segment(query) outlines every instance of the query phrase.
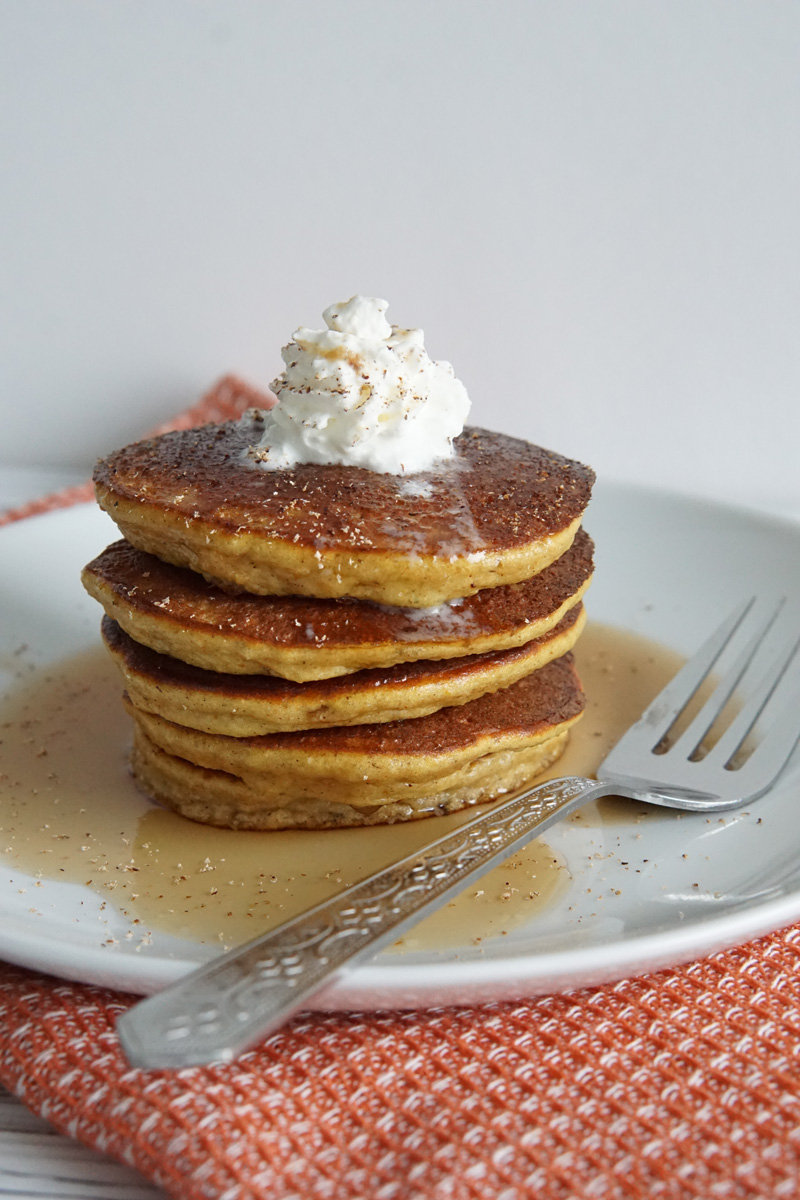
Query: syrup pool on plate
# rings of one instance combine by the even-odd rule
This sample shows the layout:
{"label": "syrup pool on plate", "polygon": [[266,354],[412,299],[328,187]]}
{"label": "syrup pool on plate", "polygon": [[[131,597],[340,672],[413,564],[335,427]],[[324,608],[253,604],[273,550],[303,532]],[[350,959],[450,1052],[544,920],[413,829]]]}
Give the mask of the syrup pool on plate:
{"label": "syrup pool on plate", "polygon": [[[35,892],[44,879],[67,881],[87,887],[122,914],[129,927],[125,936],[144,952],[154,931],[224,947],[244,942],[356,882],[367,873],[415,851],[469,819],[471,811],[395,825],[349,830],[259,832],[222,830],[198,824],[158,807],[138,791],[126,767],[131,725],[120,701],[121,678],[100,645],[53,667],[35,668],[22,647],[15,657],[16,681],[0,703],[0,866],[27,875],[32,911],[46,913]],[[567,752],[542,779],[568,775],[592,775],[607,752],[682,664],[679,655],[639,636],[589,622],[574,652],[587,697],[586,713],[573,731]],[[395,952],[477,945],[510,932],[555,902],[570,884],[569,865],[539,837],[403,936]],[[609,798],[584,808],[574,819],[601,823],[641,820],[645,806]],[[0,887],[14,885],[0,874]]]}

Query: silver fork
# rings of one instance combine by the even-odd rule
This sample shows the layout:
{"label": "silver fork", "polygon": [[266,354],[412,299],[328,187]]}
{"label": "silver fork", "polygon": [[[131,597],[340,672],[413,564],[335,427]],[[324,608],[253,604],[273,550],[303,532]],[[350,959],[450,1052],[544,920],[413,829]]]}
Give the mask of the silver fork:
{"label": "silver fork", "polygon": [[[800,736],[800,703],[773,698],[798,649],[798,639],[783,647],[718,740],[703,754],[709,731],[745,679],[752,678],[780,609],[766,613],[751,599],[733,613],[673,679],[606,757],[593,780],[571,777],[551,781],[491,806],[453,832],[258,938],[206,964],[160,992],[136,1004],[116,1022],[121,1045],[133,1065],[144,1067],[183,1067],[231,1059],[285,1021],[341,971],[391,941],[448,898],[550,825],[596,797],[613,794],[684,810],[717,811],[733,809],[765,793],[783,770]],[[696,716],[670,745],[668,738],[679,717],[718,664],[725,664],[723,675]],[[774,707],[779,711],[746,761],[740,765],[736,757]]]}

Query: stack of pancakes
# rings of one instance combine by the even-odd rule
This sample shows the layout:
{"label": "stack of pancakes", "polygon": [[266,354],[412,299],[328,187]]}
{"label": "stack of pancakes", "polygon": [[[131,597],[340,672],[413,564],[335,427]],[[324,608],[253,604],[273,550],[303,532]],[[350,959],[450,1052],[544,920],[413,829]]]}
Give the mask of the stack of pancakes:
{"label": "stack of pancakes", "polygon": [[387,823],[452,811],[519,789],[558,758],[584,702],[570,652],[586,620],[581,600],[592,574],[592,542],[580,526],[594,479],[590,468],[520,440],[470,427],[455,441],[455,457],[425,474],[395,477],[348,466],[303,464],[280,470],[263,468],[247,453],[263,434],[263,416],[253,409],[238,421],[169,433],[122,449],[97,464],[96,497],[124,534],[83,570],[83,585],[104,607],[103,637],[125,680],[125,702],[134,722],[133,772],[144,790],[165,805],[195,820],[236,829],[316,828]]}

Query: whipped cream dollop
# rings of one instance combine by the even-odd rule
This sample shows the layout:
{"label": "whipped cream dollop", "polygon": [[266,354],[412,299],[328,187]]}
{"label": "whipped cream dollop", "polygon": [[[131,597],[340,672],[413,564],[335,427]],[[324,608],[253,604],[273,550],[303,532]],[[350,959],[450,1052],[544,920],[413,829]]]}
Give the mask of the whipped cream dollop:
{"label": "whipped cream dollop", "polygon": [[356,295],[346,302],[330,305],[323,314],[327,329],[299,328],[281,352],[286,370],[270,385],[279,402],[263,415],[265,433],[250,454],[265,468],[283,468],[302,463],[354,465],[382,473],[405,475],[424,471],[453,456],[453,440],[462,430],[471,404],[464,385],[456,378],[450,363],[431,360],[425,350],[423,330],[394,327],[386,320],[387,301]]}

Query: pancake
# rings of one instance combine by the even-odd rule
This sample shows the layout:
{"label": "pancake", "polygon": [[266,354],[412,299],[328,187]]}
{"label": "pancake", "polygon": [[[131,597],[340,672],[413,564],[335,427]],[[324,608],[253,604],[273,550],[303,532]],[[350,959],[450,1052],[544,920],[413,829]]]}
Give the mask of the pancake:
{"label": "pancake", "polygon": [[550,632],[579,603],[591,580],[593,543],[582,528],[567,552],[538,575],[521,583],[483,590],[465,600],[424,610],[382,606],[352,599],[318,600],[306,597],[258,597],[243,593],[231,596],[193,572],[168,564],[119,540],[85,567],[82,577],[85,588],[132,639],[156,651],[201,668],[232,674],[269,674],[299,682],[323,679],[363,670],[390,667],[398,663],[488,653],[523,645]]}
{"label": "pancake", "polygon": [[454,441],[455,456],[430,472],[407,476],[381,474],[353,466],[303,464],[273,471],[257,464],[247,453],[260,439],[264,423],[257,409],[238,421],[172,432],[125,447],[99,462],[94,474],[97,499],[132,545],[233,589],[264,595],[295,595],[335,598],[349,596],[384,604],[424,608],[530,578],[565,553],[573,541],[590,496],[594,475],[588,467],[519,439],[469,427]]}
{"label": "pancake", "polygon": [[127,705],[136,723],[132,770],[143,789],[170,808],[197,821],[237,829],[317,828],[388,823],[450,812],[518,790],[558,758],[565,748],[571,726],[580,718],[585,701],[569,653],[505,689],[418,719],[248,738],[222,737],[191,730]]}
{"label": "pancake", "polygon": [[571,609],[558,625],[542,637],[514,649],[435,662],[425,660],[309,683],[297,683],[266,676],[222,674],[194,667],[140,645],[105,615],[101,628],[106,645],[119,667],[132,705],[170,721],[209,733],[238,737],[333,726],[384,722],[425,716],[444,706],[465,704],[488,692],[507,687],[571,649],[585,625],[585,611],[580,604]]}
{"label": "pancake", "polygon": [[528,748],[487,754],[452,780],[438,782],[436,794],[356,805],[327,797],[319,788],[315,796],[263,797],[261,790],[230,774],[206,770],[163,751],[137,726],[131,760],[135,776],[146,793],[177,814],[204,824],[239,830],[327,829],[388,824],[450,813],[518,791],[554,764],[566,749],[568,732],[557,732],[551,737]]}

